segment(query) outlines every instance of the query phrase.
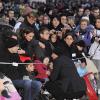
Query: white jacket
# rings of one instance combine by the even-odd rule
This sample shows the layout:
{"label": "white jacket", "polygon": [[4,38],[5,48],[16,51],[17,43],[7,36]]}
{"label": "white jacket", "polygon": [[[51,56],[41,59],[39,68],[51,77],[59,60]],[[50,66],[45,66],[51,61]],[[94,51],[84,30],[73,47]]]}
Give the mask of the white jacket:
{"label": "white jacket", "polygon": [[[89,50],[89,55],[94,57],[91,59],[100,60],[100,44],[98,42],[95,42],[91,46]],[[97,47],[99,47],[97,48]],[[99,46],[98,46],[99,45]]]}

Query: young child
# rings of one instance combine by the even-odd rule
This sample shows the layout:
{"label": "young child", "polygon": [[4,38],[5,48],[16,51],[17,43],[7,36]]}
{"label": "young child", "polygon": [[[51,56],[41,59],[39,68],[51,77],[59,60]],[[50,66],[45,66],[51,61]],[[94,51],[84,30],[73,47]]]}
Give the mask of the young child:
{"label": "young child", "polygon": [[27,75],[23,76],[23,80],[30,80],[32,85],[30,89],[31,89],[33,98],[32,100],[35,99],[33,100],[37,100],[39,94],[41,90],[42,85],[41,82],[35,79],[35,75],[36,75],[34,67],[35,67],[33,64],[32,60],[27,60],[23,63],[25,63],[26,74]]}
{"label": "young child", "polygon": [[47,57],[46,56],[43,60],[43,64],[42,61],[38,60],[35,60],[34,63],[38,63],[34,65],[37,72],[38,74],[34,77],[37,79],[41,81],[42,82],[47,82],[49,80],[48,77],[50,75],[50,71],[48,70],[49,58]]}
{"label": "young child", "polygon": [[33,64],[32,60],[26,60],[25,62],[24,60],[25,66],[25,71],[26,71],[24,76],[23,77],[24,80],[30,80],[34,79],[35,75],[35,71],[34,70],[35,66]]}

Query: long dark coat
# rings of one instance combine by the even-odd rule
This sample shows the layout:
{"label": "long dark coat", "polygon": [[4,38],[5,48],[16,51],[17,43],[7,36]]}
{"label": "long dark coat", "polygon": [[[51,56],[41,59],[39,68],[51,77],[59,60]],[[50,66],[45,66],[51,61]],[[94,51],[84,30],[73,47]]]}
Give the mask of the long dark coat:
{"label": "long dark coat", "polygon": [[[7,64],[9,65],[5,64],[2,64],[0,63],[0,73],[1,72],[7,76],[8,77],[12,79],[13,80],[17,79],[21,79],[23,76],[25,71],[25,67],[22,65],[18,65],[17,67],[12,65],[13,64]],[[11,53],[6,49],[5,48],[2,44],[0,50],[0,61],[1,62],[11,63],[16,62],[16,63],[20,62],[20,60],[18,54],[13,54]]]}
{"label": "long dark coat", "polygon": [[[52,87],[53,88],[59,87],[58,90],[59,92],[59,90],[63,92],[62,94],[65,94],[65,98],[67,95],[67,98],[71,98],[80,97],[80,93],[84,92],[85,94],[86,89],[86,85],[84,79],[83,81],[83,77],[82,79],[78,74],[74,64],[73,61],[65,56],[62,56],[58,58],[54,61],[54,68],[52,73],[51,74],[50,79],[50,83],[49,81],[46,85],[47,90],[50,92],[53,92],[51,94],[53,94],[56,98],[56,94],[57,96],[59,95],[55,93],[57,92],[56,89],[53,89],[53,91],[52,91]],[[55,84],[56,84],[55,87],[53,87],[54,85]],[[50,84],[51,83],[52,83],[54,84]]]}

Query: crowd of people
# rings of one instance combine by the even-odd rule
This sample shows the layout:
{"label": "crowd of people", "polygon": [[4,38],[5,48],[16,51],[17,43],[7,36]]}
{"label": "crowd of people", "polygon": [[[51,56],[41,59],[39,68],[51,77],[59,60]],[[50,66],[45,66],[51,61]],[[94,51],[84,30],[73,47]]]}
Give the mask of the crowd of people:
{"label": "crowd of people", "polygon": [[[17,2],[13,0],[0,0],[0,94],[8,100],[13,100],[11,95],[8,93],[9,91],[5,89],[5,85],[8,81],[4,83],[4,77],[11,79],[12,83],[16,89],[14,90],[18,91],[17,95],[19,98],[16,97],[14,100],[21,100],[20,93],[19,89],[23,89],[23,93],[22,100],[40,100],[39,98],[40,92],[42,87],[46,89],[56,100],[64,100],[64,98],[70,100],[75,98],[78,99],[85,95],[87,90],[86,84],[83,78],[83,76],[89,72],[86,66],[88,66],[87,60],[84,57],[84,55],[89,57],[93,62],[97,68],[99,74],[100,70],[100,14],[100,8],[99,1],[95,0],[80,0],[80,2],[74,2],[72,1],[69,3],[59,1],[56,5],[55,2],[48,4],[36,3],[34,7],[34,2],[30,2],[27,0],[18,0]],[[98,79],[97,86],[97,90],[100,91],[100,79]]]}

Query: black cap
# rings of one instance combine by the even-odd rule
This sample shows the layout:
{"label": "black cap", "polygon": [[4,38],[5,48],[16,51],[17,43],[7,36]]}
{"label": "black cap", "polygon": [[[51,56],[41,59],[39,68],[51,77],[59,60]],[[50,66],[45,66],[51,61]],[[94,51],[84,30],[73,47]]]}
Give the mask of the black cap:
{"label": "black cap", "polygon": [[14,46],[18,45],[18,40],[17,40],[13,38],[7,37],[9,38],[6,38],[5,42],[5,46],[8,48],[14,47]]}

